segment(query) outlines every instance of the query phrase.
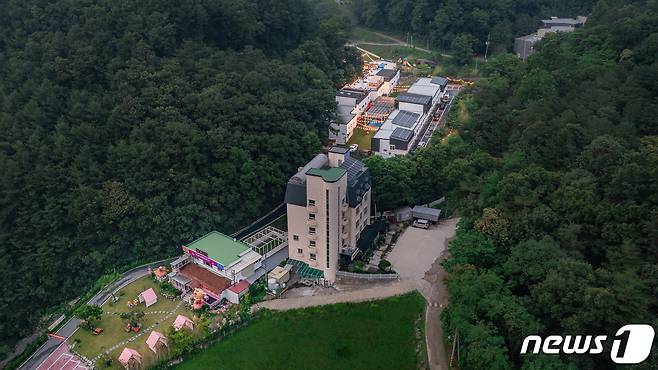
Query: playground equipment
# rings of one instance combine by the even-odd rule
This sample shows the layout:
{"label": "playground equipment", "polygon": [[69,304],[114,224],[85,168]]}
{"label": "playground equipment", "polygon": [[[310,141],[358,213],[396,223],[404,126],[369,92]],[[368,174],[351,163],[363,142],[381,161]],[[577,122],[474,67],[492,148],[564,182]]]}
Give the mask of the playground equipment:
{"label": "playground equipment", "polygon": [[139,323],[129,323],[126,325],[125,332],[131,332],[138,333],[141,329],[141,324]]}
{"label": "playground equipment", "polygon": [[93,335],[101,335],[99,334],[103,333],[104,329],[99,327],[97,327],[93,329],[92,332]]}

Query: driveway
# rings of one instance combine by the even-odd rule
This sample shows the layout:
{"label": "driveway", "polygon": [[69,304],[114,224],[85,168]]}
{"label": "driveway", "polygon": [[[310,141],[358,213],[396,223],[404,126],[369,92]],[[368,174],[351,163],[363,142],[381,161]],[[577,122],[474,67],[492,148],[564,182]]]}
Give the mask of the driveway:
{"label": "driveway", "polygon": [[392,267],[402,278],[411,280],[427,301],[425,324],[425,331],[429,365],[432,370],[448,370],[441,323],[439,317],[440,311],[447,302],[447,295],[443,281],[446,274],[440,263],[447,253],[447,244],[455,235],[458,218],[442,220],[439,224],[427,230],[410,227],[405,230],[399,238],[394,248],[386,258],[392,263]]}
{"label": "driveway", "polygon": [[288,298],[276,299],[259,303],[251,308],[255,311],[261,308],[266,308],[274,310],[285,310],[332,304],[343,302],[359,302],[383,299],[392,296],[401,295],[415,290],[415,283],[405,280],[388,282],[361,289],[342,291],[338,291],[335,293],[310,296],[300,296]]}
{"label": "driveway", "polygon": [[446,241],[455,236],[455,230],[458,219],[450,219],[441,221],[438,225],[434,225],[428,230],[410,227],[403,232],[397,241],[392,251],[387,255],[386,259],[392,263],[392,268],[403,278],[409,279],[415,282],[419,290],[429,303],[436,303],[435,299],[432,295],[432,286],[431,282],[425,279],[425,273],[430,270],[433,264],[442,254],[446,247]]}

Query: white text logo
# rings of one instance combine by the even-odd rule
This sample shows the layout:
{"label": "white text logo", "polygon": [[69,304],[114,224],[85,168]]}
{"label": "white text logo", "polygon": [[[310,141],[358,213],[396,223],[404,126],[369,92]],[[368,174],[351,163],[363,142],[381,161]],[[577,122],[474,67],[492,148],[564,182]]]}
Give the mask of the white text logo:
{"label": "white text logo", "polygon": [[[582,335],[570,336],[550,335],[544,339],[536,335],[530,335],[524,339],[520,354],[527,354],[530,345],[532,353],[537,354],[541,352],[545,354],[583,354],[587,353],[592,354],[598,354],[602,353],[604,349],[603,345],[607,339],[607,336],[603,335],[594,336],[590,335],[580,336]],[[630,324],[624,326],[617,331],[613,341],[610,355],[613,362],[621,364],[637,364],[647,359],[650,353],[654,338],[655,332],[652,326],[643,324]],[[620,338],[627,335],[626,339]],[[623,348],[621,344],[626,344]]]}

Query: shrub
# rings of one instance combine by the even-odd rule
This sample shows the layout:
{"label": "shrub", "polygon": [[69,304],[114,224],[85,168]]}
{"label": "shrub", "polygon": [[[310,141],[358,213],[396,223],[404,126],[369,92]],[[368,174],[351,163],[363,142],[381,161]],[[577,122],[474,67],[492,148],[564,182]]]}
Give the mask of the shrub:
{"label": "shrub", "polygon": [[386,271],[390,270],[391,267],[391,263],[385,259],[381,259],[378,265],[379,270],[386,272]]}

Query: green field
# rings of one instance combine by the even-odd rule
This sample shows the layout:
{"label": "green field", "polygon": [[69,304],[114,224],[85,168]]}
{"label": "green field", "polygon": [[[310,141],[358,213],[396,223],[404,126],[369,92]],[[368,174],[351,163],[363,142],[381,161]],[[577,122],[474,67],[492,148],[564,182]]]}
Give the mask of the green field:
{"label": "green field", "polygon": [[423,316],[424,300],[419,294],[413,293],[380,301],[351,304],[340,304],[280,312],[262,312],[254,322],[238,333],[189,358],[175,368],[180,370],[205,369],[340,369],[416,369],[424,358]]}
{"label": "green field", "polygon": [[371,139],[377,132],[368,132],[360,128],[355,128],[352,135],[348,141],[347,145],[358,144],[358,149],[361,150],[367,151],[371,149]]}

